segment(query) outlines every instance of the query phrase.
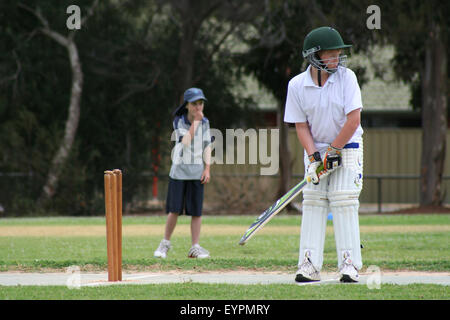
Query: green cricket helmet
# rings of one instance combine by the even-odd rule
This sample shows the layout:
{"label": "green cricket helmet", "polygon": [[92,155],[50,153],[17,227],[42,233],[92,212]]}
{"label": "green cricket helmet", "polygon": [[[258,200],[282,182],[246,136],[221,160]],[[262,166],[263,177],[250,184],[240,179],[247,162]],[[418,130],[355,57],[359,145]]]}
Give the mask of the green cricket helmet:
{"label": "green cricket helmet", "polygon": [[[337,30],[331,27],[321,27],[313,30],[306,36],[304,41],[302,54],[305,59],[312,65],[318,69],[323,70],[329,73],[333,73],[336,72],[338,67],[334,68],[328,68],[325,61],[319,58],[318,52],[325,50],[342,49],[351,47],[352,45],[344,44],[343,40],[341,36]],[[340,65],[345,66],[347,55],[339,55],[339,61],[338,66]]]}

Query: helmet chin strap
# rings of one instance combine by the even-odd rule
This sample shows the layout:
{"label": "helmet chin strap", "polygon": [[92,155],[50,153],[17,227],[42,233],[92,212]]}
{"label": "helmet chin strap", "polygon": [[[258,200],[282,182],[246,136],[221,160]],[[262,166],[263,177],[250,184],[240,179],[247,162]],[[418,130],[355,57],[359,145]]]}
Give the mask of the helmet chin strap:
{"label": "helmet chin strap", "polygon": [[315,58],[317,59],[318,65],[316,68],[317,68],[318,83],[319,87],[322,87],[321,74],[321,69],[326,67],[327,66],[320,61],[322,61],[318,53],[315,53]]}
{"label": "helmet chin strap", "polygon": [[321,70],[319,69],[317,69],[318,75],[318,84],[320,88],[322,86],[321,81]]}

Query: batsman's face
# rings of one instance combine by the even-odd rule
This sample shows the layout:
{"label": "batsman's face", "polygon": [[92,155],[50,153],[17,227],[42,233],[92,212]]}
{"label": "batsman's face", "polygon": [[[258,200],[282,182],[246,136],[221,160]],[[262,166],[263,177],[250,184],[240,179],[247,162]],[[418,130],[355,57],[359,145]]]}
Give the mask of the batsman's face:
{"label": "batsman's face", "polygon": [[319,52],[319,56],[324,64],[326,64],[327,68],[332,69],[338,68],[337,67],[339,63],[339,57],[341,53],[342,50],[338,49],[335,50],[325,50],[321,52]]}

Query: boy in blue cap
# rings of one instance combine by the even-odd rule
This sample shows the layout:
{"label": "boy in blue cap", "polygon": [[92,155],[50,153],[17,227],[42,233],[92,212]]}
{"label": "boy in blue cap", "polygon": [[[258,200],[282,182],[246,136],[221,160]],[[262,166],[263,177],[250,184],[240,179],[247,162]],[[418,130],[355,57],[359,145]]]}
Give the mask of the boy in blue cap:
{"label": "boy in blue cap", "polygon": [[171,247],[170,239],[177,223],[178,216],[184,213],[191,216],[191,231],[192,245],[187,257],[194,258],[206,258],[210,256],[208,251],[199,245],[203,199],[204,195],[204,184],[210,181],[211,138],[209,120],[203,115],[204,103],[207,99],[200,88],[188,88],[184,94],[184,102],[172,113],[175,117],[173,123],[176,140],[175,148],[172,153],[172,164],[169,175],[169,181],[166,205],[167,218],[164,237],[154,254],[155,257],[166,258],[168,251]]}

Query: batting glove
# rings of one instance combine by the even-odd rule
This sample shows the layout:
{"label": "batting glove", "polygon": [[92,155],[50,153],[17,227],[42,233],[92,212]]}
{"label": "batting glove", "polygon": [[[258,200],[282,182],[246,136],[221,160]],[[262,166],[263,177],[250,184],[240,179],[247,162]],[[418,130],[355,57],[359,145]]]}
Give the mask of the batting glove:
{"label": "batting glove", "polygon": [[331,146],[328,146],[327,150],[324,156],[323,165],[324,163],[324,169],[327,170],[327,174],[329,174],[335,170],[342,165],[342,149],[336,148],[330,145]]}
{"label": "batting glove", "polygon": [[318,168],[322,163],[321,157],[319,152],[314,152],[313,154],[308,156],[309,158],[310,163],[307,169],[307,174],[311,179],[312,183],[317,185],[319,182],[319,178],[317,174],[317,170]]}

